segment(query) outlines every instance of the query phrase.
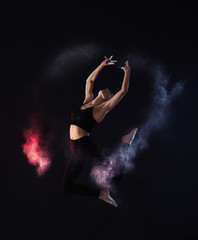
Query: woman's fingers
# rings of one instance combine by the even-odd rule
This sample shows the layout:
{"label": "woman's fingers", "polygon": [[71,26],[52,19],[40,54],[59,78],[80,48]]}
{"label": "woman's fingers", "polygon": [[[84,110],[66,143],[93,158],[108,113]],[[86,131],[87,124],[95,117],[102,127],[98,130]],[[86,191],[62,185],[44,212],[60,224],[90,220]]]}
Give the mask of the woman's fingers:
{"label": "woman's fingers", "polygon": [[104,56],[106,63],[106,65],[112,65],[116,63],[118,61],[116,60],[112,60],[113,56],[114,55],[110,56],[110,58],[108,58],[105,56]]}
{"label": "woman's fingers", "polygon": [[107,63],[108,64],[114,64],[118,61],[116,60],[112,60]]}
{"label": "woman's fingers", "polygon": [[130,68],[128,60],[126,61],[125,62],[125,66],[123,67],[121,67],[121,69],[125,70],[123,71],[130,70]]}
{"label": "woman's fingers", "polygon": [[107,62],[107,65],[113,65],[118,61],[114,60],[110,60],[112,61]]}
{"label": "woman's fingers", "polygon": [[114,55],[110,56],[110,58],[108,58],[105,56],[104,55],[105,60],[112,61],[110,60],[114,57],[112,56]]}
{"label": "woman's fingers", "polygon": [[129,68],[129,64],[128,60],[126,61],[125,62],[125,67],[124,65],[125,68]]}
{"label": "woman's fingers", "polygon": [[[113,55],[109,57],[111,58],[107,58],[105,55],[104,57],[106,61],[107,66],[108,65],[112,65],[116,63],[118,61],[116,60],[112,60],[113,56]],[[129,60],[125,61],[125,66],[120,68],[124,69],[122,68],[126,67],[128,68],[129,66],[129,62],[127,61]]]}

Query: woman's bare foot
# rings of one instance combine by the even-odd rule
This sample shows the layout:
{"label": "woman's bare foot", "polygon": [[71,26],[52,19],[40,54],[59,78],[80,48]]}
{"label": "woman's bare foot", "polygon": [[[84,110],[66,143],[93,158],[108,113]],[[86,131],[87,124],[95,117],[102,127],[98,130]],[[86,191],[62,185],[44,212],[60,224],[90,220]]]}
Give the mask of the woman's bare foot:
{"label": "woman's bare foot", "polygon": [[138,129],[139,128],[134,128],[129,134],[125,135],[122,137],[122,141],[123,143],[127,143],[127,144],[131,145],[135,137],[136,133]]}
{"label": "woman's bare foot", "polygon": [[108,190],[100,190],[100,192],[99,199],[100,199],[106,202],[115,206],[116,208],[117,206],[117,204],[116,203],[110,195]]}

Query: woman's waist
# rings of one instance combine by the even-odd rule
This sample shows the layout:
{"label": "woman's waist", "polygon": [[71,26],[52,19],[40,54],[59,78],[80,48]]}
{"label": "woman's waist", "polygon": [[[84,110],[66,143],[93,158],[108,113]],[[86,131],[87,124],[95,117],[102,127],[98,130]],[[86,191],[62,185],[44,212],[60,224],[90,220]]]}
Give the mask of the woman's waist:
{"label": "woman's waist", "polygon": [[76,140],[86,136],[87,136],[91,135],[86,131],[80,127],[74,124],[71,124],[70,127],[70,139],[72,140]]}
{"label": "woman's waist", "polygon": [[[82,136],[82,135],[78,138],[72,138],[70,134],[70,148],[72,156],[76,156],[80,158],[88,157],[95,158],[99,159],[101,157],[100,152],[99,152],[97,147],[94,142],[90,139],[89,135],[86,135]],[[71,127],[72,129],[72,126]]]}

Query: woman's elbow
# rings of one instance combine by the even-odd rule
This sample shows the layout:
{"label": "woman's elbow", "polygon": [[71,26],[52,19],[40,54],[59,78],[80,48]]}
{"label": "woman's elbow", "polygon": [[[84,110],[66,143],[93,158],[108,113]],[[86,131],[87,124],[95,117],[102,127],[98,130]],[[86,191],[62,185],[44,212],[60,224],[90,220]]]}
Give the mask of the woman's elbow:
{"label": "woman's elbow", "polygon": [[128,91],[128,89],[121,89],[121,92],[124,96]]}

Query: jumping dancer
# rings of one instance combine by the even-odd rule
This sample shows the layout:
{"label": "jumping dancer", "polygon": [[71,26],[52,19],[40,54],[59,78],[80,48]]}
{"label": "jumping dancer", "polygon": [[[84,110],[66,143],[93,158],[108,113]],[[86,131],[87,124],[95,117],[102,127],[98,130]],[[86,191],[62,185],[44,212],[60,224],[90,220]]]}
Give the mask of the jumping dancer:
{"label": "jumping dancer", "polygon": [[[104,89],[99,91],[97,96],[94,98],[92,91],[94,83],[98,75],[102,69],[106,66],[115,64],[116,60],[112,60],[113,55],[109,58],[106,58],[90,75],[86,80],[85,93],[85,98],[83,102],[80,107],[73,112],[71,117],[70,134],[70,141],[71,155],[70,160],[67,166],[65,171],[65,175],[63,181],[63,191],[70,194],[85,195],[96,197],[108,203],[112,204],[117,207],[116,203],[111,197],[108,190],[106,189],[97,190],[91,187],[81,184],[76,183],[75,181],[83,171],[86,165],[88,167],[88,171],[89,171],[93,163],[101,159],[101,155],[96,146],[90,139],[89,135],[92,128],[103,120],[106,114],[112,110],[124,96],[128,90],[130,78],[130,67],[128,61],[125,62],[125,66],[123,67],[124,75],[122,85],[120,90],[114,95],[109,89]],[[130,145],[136,133],[137,129],[133,129],[129,134],[122,137],[122,142],[126,144]]]}

